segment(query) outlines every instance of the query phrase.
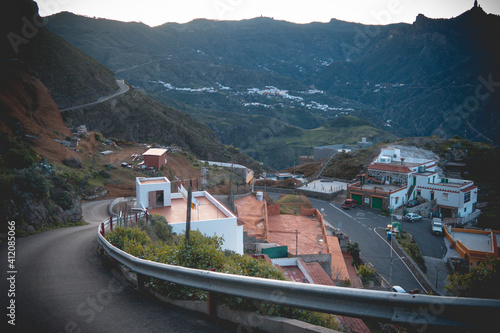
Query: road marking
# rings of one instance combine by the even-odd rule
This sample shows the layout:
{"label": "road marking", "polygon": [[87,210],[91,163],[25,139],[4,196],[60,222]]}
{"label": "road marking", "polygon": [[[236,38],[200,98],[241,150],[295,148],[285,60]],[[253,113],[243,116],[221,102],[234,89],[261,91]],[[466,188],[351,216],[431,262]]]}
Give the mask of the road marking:
{"label": "road marking", "polygon": [[365,215],[365,213],[359,212],[355,215],[358,217],[364,217]]}
{"label": "road marking", "polygon": [[[392,250],[405,266],[412,275],[417,282],[426,293],[428,292],[423,286],[413,273],[406,263],[402,259],[399,255],[398,253],[393,250]],[[387,246],[392,247],[386,239],[376,232],[375,227],[373,230],[377,236],[379,236],[384,242]]]}

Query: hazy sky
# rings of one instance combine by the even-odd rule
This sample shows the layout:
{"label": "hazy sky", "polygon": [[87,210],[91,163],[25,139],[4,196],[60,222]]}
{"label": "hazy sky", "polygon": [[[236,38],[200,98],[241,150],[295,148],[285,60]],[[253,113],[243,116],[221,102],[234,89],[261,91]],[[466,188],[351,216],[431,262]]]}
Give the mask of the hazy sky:
{"label": "hazy sky", "polygon": [[[39,6],[41,15],[46,16],[63,11],[67,11],[82,15],[125,21],[139,21],[149,25],[154,26],[169,22],[185,23],[197,18],[203,18],[223,20],[237,20],[265,16],[298,23],[306,23],[314,21],[327,22],[332,18],[347,21],[369,24],[383,24],[403,22],[412,23],[420,12],[430,18],[449,18],[459,15],[473,6],[474,0],[332,0],[35,0]],[[500,15],[500,0],[480,0],[479,3],[486,12]]]}

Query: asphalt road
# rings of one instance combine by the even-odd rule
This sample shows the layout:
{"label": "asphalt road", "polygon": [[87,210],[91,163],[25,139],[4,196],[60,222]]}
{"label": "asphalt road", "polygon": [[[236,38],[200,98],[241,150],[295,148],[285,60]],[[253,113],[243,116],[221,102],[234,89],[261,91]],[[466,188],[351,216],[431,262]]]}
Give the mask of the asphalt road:
{"label": "asphalt road", "polygon": [[[391,222],[391,218],[382,216],[375,210],[361,206],[348,210],[341,209],[339,204],[315,199],[310,199],[316,209],[322,210],[325,222],[333,227],[338,228],[353,242],[359,243],[362,256],[373,265],[377,272],[383,276],[387,281],[391,283],[391,261],[392,263],[392,284],[402,286],[405,290],[420,289],[424,292],[423,288],[403,262],[394,251],[391,251],[391,245],[385,237],[380,236],[377,230],[383,230]],[[420,222],[411,223],[403,222],[403,229],[412,234],[424,256],[428,256],[441,259],[446,253],[446,248],[442,237],[432,235],[429,220],[425,219]],[[278,198],[280,194],[268,193],[274,199]]]}
{"label": "asphalt road", "polygon": [[[6,243],[0,244],[0,253],[2,272],[1,286],[2,314],[0,328],[2,332],[233,332],[235,327],[221,327],[208,322],[204,316],[163,304],[145,293],[140,294],[131,286],[123,282],[121,278],[97,252],[97,224],[107,216],[107,205],[109,201],[87,203],[83,205],[84,216],[90,224],[85,226],[73,227],[53,230],[30,236],[16,239],[15,274],[7,274],[11,269],[7,265],[8,248]],[[15,301],[15,326],[8,324],[9,317],[5,316],[12,310],[7,309],[12,299]],[[11,284],[7,277],[15,276],[15,283]],[[15,290],[15,295],[9,295],[9,290]]]}
{"label": "asphalt road", "polygon": [[86,107],[98,104],[109,100],[125,93],[129,90],[129,86],[125,83],[123,79],[119,80],[117,79],[116,81],[119,87],[119,90],[110,95],[102,97],[100,97],[97,101],[80,105],[67,108],[63,109],[60,109],[61,112],[66,111],[70,111],[75,110]]}

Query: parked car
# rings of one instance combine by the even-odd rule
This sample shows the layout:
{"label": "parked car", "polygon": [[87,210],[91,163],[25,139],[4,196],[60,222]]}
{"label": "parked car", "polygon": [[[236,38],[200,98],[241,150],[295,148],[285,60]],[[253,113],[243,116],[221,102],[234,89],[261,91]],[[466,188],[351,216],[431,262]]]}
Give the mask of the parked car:
{"label": "parked car", "polygon": [[342,208],[346,209],[350,209],[356,206],[357,205],[357,201],[353,199],[346,199],[341,205]]}
{"label": "parked car", "polygon": [[413,207],[419,205],[419,201],[417,200],[410,200],[409,202],[408,200],[407,207]]}
{"label": "parked car", "polygon": [[443,234],[443,226],[441,218],[435,217],[432,220],[431,225],[431,229],[433,234],[437,234],[439,235]]}
{"label": "parked car", "polygon": [[407,213],[403,218],[404,221],[414,222],[423,220],[422,219],[422,216],[419,215],[415,213]]}
{"label": "parked car", "polygon": [[405,293],[407,292],[401,287],[399,286],[393,286],[391,289],[392,292]]}

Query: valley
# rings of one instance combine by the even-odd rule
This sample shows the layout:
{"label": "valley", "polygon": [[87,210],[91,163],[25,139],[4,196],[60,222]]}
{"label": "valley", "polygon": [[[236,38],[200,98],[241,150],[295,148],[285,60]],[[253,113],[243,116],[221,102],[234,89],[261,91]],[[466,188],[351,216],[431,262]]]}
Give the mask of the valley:
{"label": "valley", "polygon": [[[497,16],[485,13],[479,6],[451,19],[431,19],[419,14],[413,24],[397,24],[374,26],[332,20],[328,23],[295,24],[264,17],[239,21],[215,21],[200,19],[184,24],[168,23],[157,27],[77,16],[66,12],[48,17],[47,27],[113,70],[118,78],[124,79],[137,89],[162,103],[187,113],[210,128],[222,143],[238,147],[255,159],[278,170],[297,164],[299,155],[310,155],[314,145],[326,145],[352,142],[361,138],[354,132],[311,142],[308,148],[292,153],[298,135],[307,143],[307,137],[335,118],[350,115],[366,120],[377,134],[369,138],[376,143],[398,137],[435,135],[445,138],[459,135],[471,140],[498,143],[498,110],[500,100],[495,90],[500,76],[498,36],[491,32],[500,27],[500,20]],[[489,95],[483,99],[474,98],[478,85]],[[278,146],[286,152],[279,159],[275,158]],[[278,141],[274,149],[269,141]]]}

